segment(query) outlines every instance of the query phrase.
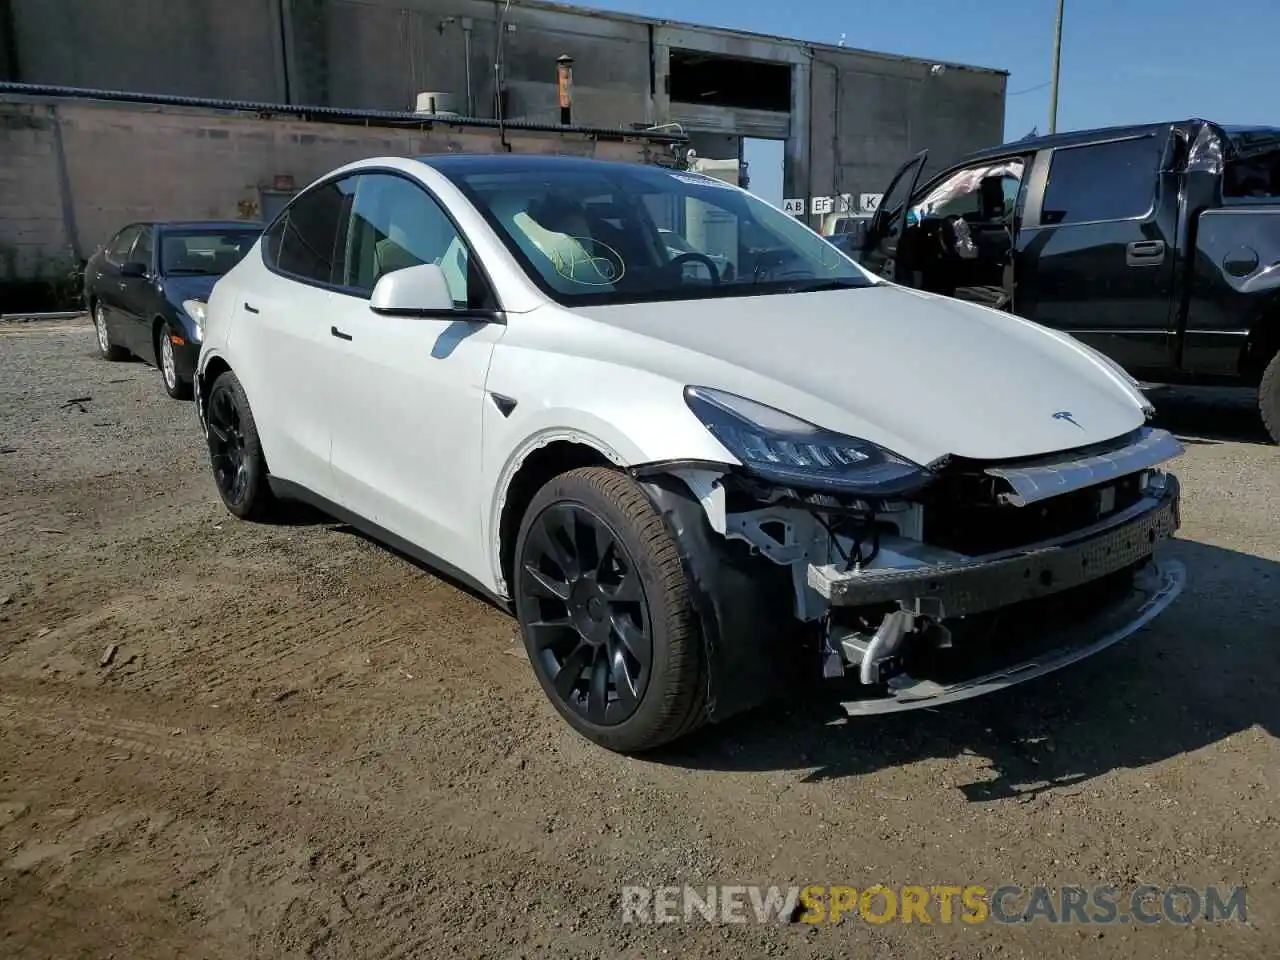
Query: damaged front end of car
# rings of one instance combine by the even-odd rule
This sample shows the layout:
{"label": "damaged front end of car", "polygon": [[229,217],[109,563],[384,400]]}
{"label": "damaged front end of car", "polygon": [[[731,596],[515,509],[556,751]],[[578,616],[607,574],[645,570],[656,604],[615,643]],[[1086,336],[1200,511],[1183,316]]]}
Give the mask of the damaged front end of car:
{"label": "damaged front end of car", "polygon": [[1178,481],[1161,467],[1184,451],[1169,432],[1146,426],[1106,442],[1051,455],[988,463],[951,457],[922,469],[861,441],[838,438],[789,417],[771,436],[742,427],[773,415],[733,397],[690,388],[690,404],[743,463],[730,467],[708,463],[652,464],[633,470],[675,531],[699,608],[711,669],[710,714],[720,719],[777,694],[799,660],[849,693],[842,707],[852,715],[910,710],[976,697],[1050,672],[1100,651],[1137,631],[1170,604],[1185,586],[1185,569],[1157,550],[1180,527]]}

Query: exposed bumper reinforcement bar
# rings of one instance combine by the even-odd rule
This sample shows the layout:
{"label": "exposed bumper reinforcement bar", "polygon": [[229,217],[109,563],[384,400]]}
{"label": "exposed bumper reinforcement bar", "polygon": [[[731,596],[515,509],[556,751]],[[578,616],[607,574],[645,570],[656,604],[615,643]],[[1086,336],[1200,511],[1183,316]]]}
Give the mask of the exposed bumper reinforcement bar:
{"label": "exposed bumper reinforcement bar", "polygon": [[945,618],[975,614],[1071,589],[1133,565],[1150,556],[1158,542],[1173,535],[1179,526],[1179,490],[1176,478],[1168,475],[1166,487],[1111,518],[1063,538],[997,554],[945,563],[843,572],[832,566],[808,566],[808,584],[833,606],[860,606],[897,602],[907,609]]}
{"label": "exposed bumper reinforcement bar", "polygon": [[939,706],[988,694],[1045,675],[1102,651],[1135,633],[1158,615],[1182,592],[1186,582],[1186,568],[1179,562],[1166,560],[1152,563],[1137,574],[1132,592],[1123,600],[1110,606],[1086,621],[1073,624],[1059,632],[1050,651],[994,672],[950,685],[900,675],[888,681],[885,694],[846,702],[840,704],[850,716],[882,714]]}

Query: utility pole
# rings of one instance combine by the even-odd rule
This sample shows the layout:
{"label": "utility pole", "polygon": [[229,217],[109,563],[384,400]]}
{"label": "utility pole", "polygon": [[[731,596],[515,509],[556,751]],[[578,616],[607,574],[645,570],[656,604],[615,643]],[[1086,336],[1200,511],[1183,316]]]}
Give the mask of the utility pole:
{"label": "utility pole", "polygon": [[1062,34],[1064,7],[1065,0],[1058,0],[1053,59],[1051,86],[1051,98],[1048,131],[1050,135],[1056,133]]}

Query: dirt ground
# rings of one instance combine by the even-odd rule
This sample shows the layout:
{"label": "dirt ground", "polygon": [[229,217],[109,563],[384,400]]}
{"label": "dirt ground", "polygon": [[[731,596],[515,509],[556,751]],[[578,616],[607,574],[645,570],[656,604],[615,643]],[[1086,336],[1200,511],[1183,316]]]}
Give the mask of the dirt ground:
{"label": "dirt ground", "polygon": [[[1171,550],[1189,566],[1190,587],[1168,614],[1129,642],[1053,677],[958,707],[839,724],[832,704],[811,699],[761,710],[644,761],[610,755],[576,736],[543,700],[506,614],[319,517],[271,528],[234,521],[218,503],[191,405],[167,399],[152,368],[98,361],[86,323],[0,326],[0,957],[563,957],[572,958],[729,957],[1277,957],[1280,943],[1280,448],[1266,445],[1248,400],[1230,394],[1158,396],[1164,420],[1183,436],[1184,529]],[[618,901],[623,884],[976,884],[1135,884],[1246,885],[1248,922],[1094,926],[918,924],[622,924]]]}

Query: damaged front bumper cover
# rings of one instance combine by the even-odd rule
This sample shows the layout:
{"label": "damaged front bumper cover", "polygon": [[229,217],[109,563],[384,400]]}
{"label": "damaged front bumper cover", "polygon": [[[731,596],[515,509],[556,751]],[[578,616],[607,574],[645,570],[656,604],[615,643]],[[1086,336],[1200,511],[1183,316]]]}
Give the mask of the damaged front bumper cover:
{"label": "damaged front bumper cover", "polygon": [[808,585],[837,608],[895,603],[906,613],[929,617],[935,621],[978,614],[1069,590],[1132,567],[1137,571],[1129,595],[1082,619],[1054,629],[1054,637],[1034,637],[1037,654],[981,675],[946,685],[898,673],[864,697],[842,705],[850,715],[886,713],[940,705],[979,696],[1043,675],[1087,657],[1133,634],[1165,609],[1185,587],[1186,571],[1179,562],[1155,558],[1156,544],[1174,534],[1180,523],[1177,478],[1166,474],[1164,486],[1118,514],[1065,537],[998,554],[908,568],[866,569],[843,572],[832,566],[808,567]]}

